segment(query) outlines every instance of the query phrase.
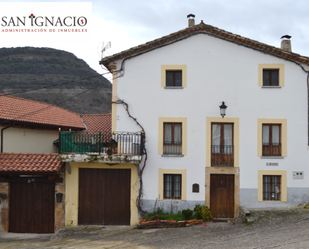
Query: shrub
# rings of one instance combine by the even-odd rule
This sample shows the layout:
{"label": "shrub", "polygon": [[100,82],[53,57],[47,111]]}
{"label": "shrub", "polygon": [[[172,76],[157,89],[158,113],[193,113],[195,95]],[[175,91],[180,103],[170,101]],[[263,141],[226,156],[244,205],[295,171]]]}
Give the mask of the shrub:
{"label": "shrub", "polygon": [[210,220],[212,217],[212,215],[210,209],[206,206],[200,207],[202,206],[198,205],[194,208],[195,215],[197,219],[202,219],[206,221]]}
{"label": "shrub", "polygon": [[202,219],[202,213],[201,215],[202,209],[203,208],[199,205],[196,205],[195,209],[194,207],[194,214],[197,219]]}
{"label": "shrub", "polygon": [[193,211],[189,209],[185,209],[187,210],[182,210],[182,215],[184,216],[185,220],[188,220],[192,217]]}

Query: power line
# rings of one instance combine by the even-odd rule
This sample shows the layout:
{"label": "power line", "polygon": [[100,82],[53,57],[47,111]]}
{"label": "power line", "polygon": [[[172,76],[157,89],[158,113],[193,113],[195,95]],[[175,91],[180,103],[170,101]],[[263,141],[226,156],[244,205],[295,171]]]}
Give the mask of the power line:
{"label": "power line", "polygon": [[[57,84],[47,86],[34,89],[24,90],[26,91],[15,92],[7,94],[2,94],[2,96],[8,96],[12,95],[17,94],[28,92],[44,89],[51,87],[62,85],[64,85],[77,82],[79,81],[73,80],[71,81],[65,82]],[[104,73],[93,76],[82,78],[79,80],[85,80],[97,77],[102,76],[109,73],[108,71],[108,73]]]}

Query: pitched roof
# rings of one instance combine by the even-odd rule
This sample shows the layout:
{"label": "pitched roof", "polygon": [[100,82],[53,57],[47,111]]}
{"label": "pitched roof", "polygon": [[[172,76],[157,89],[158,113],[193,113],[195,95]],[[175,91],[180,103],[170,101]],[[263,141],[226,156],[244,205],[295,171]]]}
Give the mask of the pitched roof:
{"label": "pitched roof", "polygon": [[75,113],[53,105],[31,100],[0,94],[0,120],[15,121],[21,122],[32,123],[43,125],[49,125],[58,127],[62,127],[84,129],[85,127],[81,119],[79,114]]}
{"label": "pitched roof", "polygon": [[88,133],[103,132],[111,133],[112,130],[111,125],[111,114],[83,114],[81,115],[83,119],[83,120],[87,127],[87,129],[86,131],[82,131],[84,134],[84,132]]}
{"label": "pitched roof", "polygon": [[104,58],[101,60],[100,64],[102,64],[108,68],[109,64],[114,61],[143,53],[169,44],[196,34],[202,33],[206,34],[222,39],[232,42],[257,50],[277,56],[281,57],[288,60],[292,60],[296,62],[305,64],[309,65],[309,57],[302,56],[298,54],[286,51],[280,48],[275,47],[231,33],[213,26],[204,24],[203,21],[200,24],[192,26],[171,34],[162,37],[146,43],[115,54]]}
{"label": "pitched roof", "polygon": [[41,153],[43,154],[27,153],[0,153],[0,174],[7,173],[22,173],[27,174],[50,173],[59,173],[64,163],[59,161],[58,155],[57,153],[49,154]]}

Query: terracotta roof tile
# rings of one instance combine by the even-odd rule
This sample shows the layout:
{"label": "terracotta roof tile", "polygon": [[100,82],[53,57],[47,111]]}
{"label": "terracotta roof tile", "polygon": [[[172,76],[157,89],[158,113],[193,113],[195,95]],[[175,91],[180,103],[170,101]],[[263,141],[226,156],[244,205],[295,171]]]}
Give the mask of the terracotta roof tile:
{"label": "terracotta roof tile", "polygon": [[80,132],[82,133],[87,133],[104,132],[111,133],[112,129],[111,128],[111,114],[81,114],[82,118],[87,127],[87,130],[85,131]]}
{"label": "terracotta roof tile", "polygon": [[59,173],[64,163],[60,162],[57,153],[53,153],[48,154],[44,153],[40,154],[32,153],[0,153],[0,173],[23,173],[27,174],[27,173],[31,174],[40,173]]}
{"label": "terracotta roof tile", "polygon": [[247,38],[226,31],[201,22],[201,23],[185,29],[179,31],[145,43],[138,46],[104,58],[101,61],[101,65],[102,64],[108,68],[108,66],[111,62],[141,53],[149,51],[149,50],[177,40],[196,33],[203,33],[215,36],[215,37],[222,38],[235,42],[240,45],[244,45],[253,49],[259,49],[274,55],[301,63],[309,65],[309,57],[302,56],[298,54],[290,52],[285,51],[280,48],[278,48]]}
{"label": "terracotta roof tile", "polygon": [[0,94],[0,119],[6,120],[32,123],[50,125],[61,127],[65,127],[74,128],[84,129],[85,127],[81,119],[79,114],[75,113],[59,107],[52,105],[36,101],[21,98],[10,96]]}

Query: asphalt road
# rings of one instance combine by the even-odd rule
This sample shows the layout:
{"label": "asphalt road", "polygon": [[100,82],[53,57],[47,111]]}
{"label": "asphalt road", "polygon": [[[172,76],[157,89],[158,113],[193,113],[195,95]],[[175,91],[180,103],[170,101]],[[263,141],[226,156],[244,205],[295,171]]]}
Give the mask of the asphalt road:
{"label": "asphalt road", "polygon": [[124,248],[128,249],[135,248],[141,249],[152,248],[223,248],[249,248],[253,249],[262,248],[309,248],[309,210],[301,209],[296,209],[292,210],[278,210],[257,211],[252,213],[254,223],[244,223],[240,220],[216,223],[211,222],[184,228],[160,229],[154,229],[144,230],[126,226],[114,227],[84,227],[66,228],[59,231],[49,240],[52,235],[45,235],[45,237],[27,237],[28,235],[0,234],[0,248],[108,248]]}

